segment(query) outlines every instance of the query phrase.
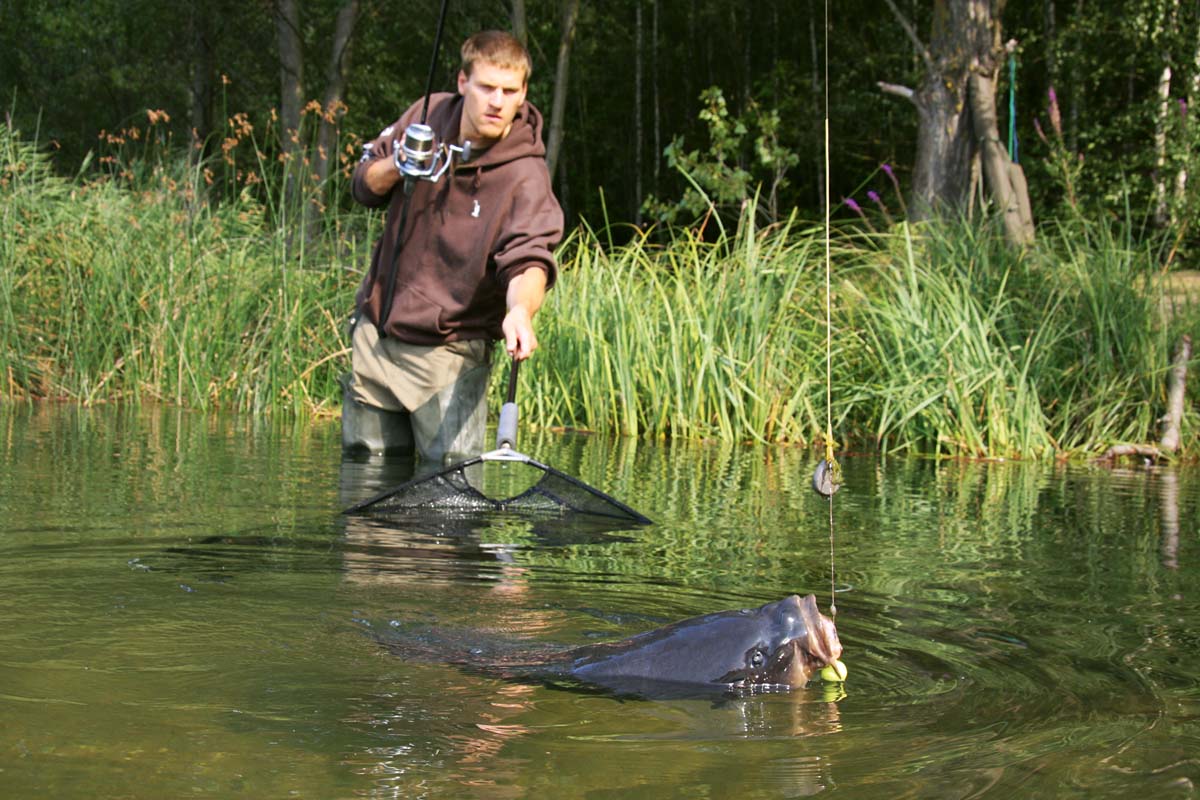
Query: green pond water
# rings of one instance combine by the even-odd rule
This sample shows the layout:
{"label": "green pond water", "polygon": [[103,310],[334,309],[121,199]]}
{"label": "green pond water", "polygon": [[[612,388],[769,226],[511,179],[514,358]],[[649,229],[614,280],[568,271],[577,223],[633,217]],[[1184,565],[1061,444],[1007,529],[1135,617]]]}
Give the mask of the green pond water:
{"label": "green pond water", "polygon": [[[339,515],[340,509],[389,485],[391,467],[342,463],[335,422],[286,425],[165,410],[0,406],[0,797],[606,798],[971,797],[1194,797],[1200,780],[1200,541],[1197,530],[1200,472],[1184,469],[936,462],[844,453],[845,486],[831,505],[808,486],[818,453],[799,449],[656,443],[521,431],[520,449],[615,496],[654,519],[651,526],[620,531],[572,522],[495,517],[471,524],[412,526]],[[628,636],[681,618],[812,592],[829,611],[831,519],[835,545],[837,623],[850,676],[841,694],[818,682],[792,694],[722,699],[631,699],[451,666],[437,658],[439,646],[506,642],[567,646]]]}

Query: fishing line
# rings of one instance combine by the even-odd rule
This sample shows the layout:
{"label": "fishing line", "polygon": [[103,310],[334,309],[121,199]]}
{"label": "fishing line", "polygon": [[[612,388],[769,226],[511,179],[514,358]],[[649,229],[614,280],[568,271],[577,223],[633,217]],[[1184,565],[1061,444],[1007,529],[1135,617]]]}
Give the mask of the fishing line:
{"label": "fishing line", "polygon": [[830,19],[829,0],[824,1],[824,51],[823,55],[824,69],[823,103],[824,109],[823,144],[825,189],[824,194],[825,256],[826,372],[826,406],[825,459],[819,463],[813,478],[814,490],[828,498],[829,507],[830,597],[830,617],[836,617],[835,533],[833,495],[842,483],[841,470],[834,456],[832,420],[832,384],[831,215],[830,192],[831,188],[829,113],[829,35]]}

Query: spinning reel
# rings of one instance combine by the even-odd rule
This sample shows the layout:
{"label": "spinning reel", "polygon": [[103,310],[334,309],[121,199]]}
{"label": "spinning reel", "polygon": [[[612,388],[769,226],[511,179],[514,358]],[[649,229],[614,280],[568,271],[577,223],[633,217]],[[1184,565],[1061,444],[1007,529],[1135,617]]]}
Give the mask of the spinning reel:
{"label": "spinning reel", "polygon": [[406,189],[410,188],[414,180],[424,180],[436,183],[451,166],[456,156],[461,164],[469,162],[471,153],[471,144],[468,140],[461,146],[451,144],[439,143],[433,130],[429,125],[422,123],[411,123],[405,130],[403,138],[394,149],[394,159],[396,167],[405,177]]}

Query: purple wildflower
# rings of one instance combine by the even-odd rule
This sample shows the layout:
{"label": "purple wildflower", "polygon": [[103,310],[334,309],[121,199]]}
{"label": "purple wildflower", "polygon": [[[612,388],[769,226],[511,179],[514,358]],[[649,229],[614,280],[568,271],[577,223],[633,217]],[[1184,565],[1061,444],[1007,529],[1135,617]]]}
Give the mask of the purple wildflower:
{"label": "purple wildflower", "polygon": [[901,190],[900,185],[891,165],[885,162],[880,165],[880,169],[884,171],[892,183],[894,188],[903,213],[907,215],[907,210],[904,201],[903,193]]}
{"label": "purple wildflower", "polygon": [[869,190],[867,193],[868,198],[878,206],[888,224],[893,225],[893,220],[887,207],[877,192],[873,190]]}
{"label": "purple wildflower", "polygon": [[852,198],[844,197],[842,202],[850,209],[860,216],[867,228],[871,233],[875,233],[875,229],[870,220],[864,212],[860,205]]}
{"label": "purple wildflower", "polygon": [[1049,145],[1049,143],[1040,123],[1040,120],[1036,117],[1034,117],[1033,122],[1034,127],[1037,134],[1040,140]]}
{"label": "purple wildflower", "polygon": [[1061,115],[1057,96],[1052,86],[1048,91],[1049,101],[1048,115],[1051,127],[1057,136],[1061,139],[1062,135],[1062,126]]}

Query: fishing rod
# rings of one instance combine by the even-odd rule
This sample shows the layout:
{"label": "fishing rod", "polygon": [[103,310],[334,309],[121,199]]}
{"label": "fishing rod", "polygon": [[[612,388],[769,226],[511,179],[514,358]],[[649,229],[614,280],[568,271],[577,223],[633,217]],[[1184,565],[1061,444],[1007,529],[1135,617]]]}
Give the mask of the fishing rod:
{"label": "fishing rod", "polygon": [[420,121],[409,124],[406,128],[399,148],[394,148],[393,154],[397,168],[405,177],[405,191],[410,194],[415,181],[421,179],[436,183],[451,165],[456,154],[464,164],[470,159],[470,141],[466,142],[461,146],[443,143],[439,144],[435,132],[426,123],[449,0],[443,0],[438,20],[422,107]]}
{"label": "fishing rod", "polygon": [[408,216],[409,200],[419,179],[436,184],[451,166],[456,155],[460,163],[468,163],[471,153],[471,144],[468,140],[460,146],[455,144],[439,143],[435,131],[426,123],[449,0],[442,0],[434,40],[430,64],[419,122],[410,123],[405,129],[402,139],[393,143],[393,158],[395,166],[403,177],[403,198],[391,265],[377,327],[380,339],[386,337],[385,326],[392,306],[398,274],[398,263]]}

